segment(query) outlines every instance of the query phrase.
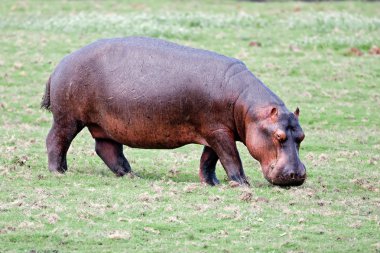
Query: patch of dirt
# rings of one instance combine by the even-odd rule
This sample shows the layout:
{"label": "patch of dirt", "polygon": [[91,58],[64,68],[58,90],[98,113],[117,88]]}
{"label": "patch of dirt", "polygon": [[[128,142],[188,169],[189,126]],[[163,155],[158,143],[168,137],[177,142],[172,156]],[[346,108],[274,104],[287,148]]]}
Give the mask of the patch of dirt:
{"label": "patch of dirt", "polygon": [[193,184],[190,184],[184,187],[184,192],[189,193],[190,193],[198,189],[199,189],[200,185],[195,183],[191,183]]}
{"label": "patch of dirt", "polygon": [[306,219],[305,218],[301,218],[298,220],[298,223],[302,224],[300,223],[305,223],[306,221]]}
{"label": "patch of dirt", "polygon": [[228,231],[224,230],[220,230],[218,233],[218,237],[220,238],[224,238],[228,237],[229,233],[228,235]]}
{"label": "patch of dirt", "polygon": [[175,223],[183,223],[183,221],[178,218],[180,217],[176,216],[171,216],[173,217],[169,217],[167,220],[168,222]]}
{"label": "patch of dirt", "polygon": [[24,166],[29,159],[29,157],[27,156],[22,156],[20,157],[16,156],[15,158],[14,156],[12,163],[13,163],[19,166]]}
{"label": "patch of dirt", "polygon": [[220,213],[222,214],[218,214],[217,217],[219,219],[233,219],[235,218],[234,214],[226,213]]}
{"label": "patch of dirt", "polygon": [[299,6],[297,6],[293,8],[293,12],[300,12],[301,11],[301,7]]}
{"label": "patch of dirt", "polygon": [[16,228],[11,226],[10,226],[7,227],[2,229],[0,229],[0,234],[6,234],[7,233],[16,231]]}
{"label": "patch of dirt", "polygon": [[252,192],[248,191],[243,192],[240,196],[240,200],[247,202],[251,202],[253,196]]}
{"label": "patch of dirt", "polygon": [[368,163],[371,165],[377,165],[380,160],[380,157],[378,156],[374,156],[372,157],[368,160]]}
{"label": "patch of dirt", "polygon": [[23,66],[23,64],[19,62],[15,62],[13,66],[16,70],[17,68],[17,70],[22,68]]}
{"label": "patch of dirt", "polygon": [[251,41],[249,44],[250,47],[261,47],[262,46],[261,42],[255,41]]}
{"label": "patch of dirt", "polygon": [[329,155],[322,153],[318,155],[314,153],[309,153],[304,157],[315,167],[317,167],[323,164],[326,164],[330,159]]}
{"label": "patch of dirt", "polygon": [[250,212],[257,214],[261,213],[263,209],[257,202],[252,202],[251,205]]}
{"label": "patch of dirt", "polygon": [[355,150],[356,151],[342,151],[338,152],[338,156],[340,157],[349,158],[357,157],[360,154],[359,151]]}
{"label": "patch of dirt", "polygon": [[363,54],[363,52],[359,49],[355,47],[350,48],[349,50],[346,54],[346,55],[351,56],[362,56]]}
{"label": "patch of dirt", "polygon": [[380,47],[374,45],[374,46],[371,47],[368,51],[369,54],[374,55],[380,55]]}
{"label": "patch of dirt", "polygon": [[156,235],[160,234],[160,231],[150,227],[144,227],[144,231],[149,233],[156,234]]}
{"label": "patch of dirt", "polygon": [[247,202],[251,202],[253,199],[253,194],[252,189],[247,187],[243,187],[242,189],[241,187],[241,192],[240,197],[239,195],[240,200]]}
{"label": "patch of dirt", "polygon": [[293,52],[301,52],[301,49],[295,45],[289,45],[289,50]]}
{"label": "patch of dirt", "polygon": [[151,194],[147,192],[146,192],[144,193],[143,193],[138,196],[138,200],[143,202],[152,203],[156,201],[158,201],[162,198],[159,195],[155,194]]}
{"label": "patch of dirt", "polygon": [[258,197],[253,200],[257,203],[261,203],[259,202],[264,203],[269,203],[270,201],[270,200],[264,197]]}
{"label": "patch of dirt", "polygon": [[170,169],[168,173],[169,173],[169,177],[174,177],[178,176],[180,172],[179,171],[177,168],[173,167],[174,168]]}
{"label": "patch of dirt", "polygon": [[376,252],[380,252],[380,242],[370,245],[373,246],[376,250]]}
{"label": "patch of dirt", "polygon": [[168,205],[165,209],[166,212],[171,212],[175,209],[170,205]]}
{"label": "patch of dirt", "polygon": [[54,224],[60,219],[58,215],[56,214],[51,214],[47,216],[47,219],[50,224]]}
{"label": "patch of dirt", "polygon": [[357,185],[366,190],[374,192],[379,192],[379,186],[374,183],[369,181],[370,180],[364,179],[353,179],[355,180],[351,180],[351,182]]}
{"label": "patch of dirt", "polygon": [[223,209],[226,212],[222,213],[218,213],[217,216],[217,218],[222,219],[227,219],[240,220],[242,219],[242,215],[240,211],[240,208],[236,206],[232,205],[231,205],[229,206],[228,206]]}
{"label": "patch of dirt", "polygon": [[154,183],[151,185],[151,186],[154,192],[158,194],[161,194],[163,192],[164,188]]}
{"label": "patch of dirt", "polygon": [[219,202],[223,200],[224,199],[220,196],[216,195],[212,196],[210,196],[209,199],[211,202]]}
{"label": "patch of dirt", "polygon": [[293,194],[298,198],[309,199],[315,196],[316,192],[316,190],[312,188],[308,187],[303,187],[305,188],[294,188]]}
{"label": "patch of dirt", "polygon": [[131,238],[131,234],[127,231],[121,230],[117,230],[110,232],[107,237],[111,239],[117,239],[115,240],[124,239],[129,240]]}
{"label": "patch of dirt", "polygon": [[317,179],[318,184],[322,187],[322,191],[325,192],[326,190],[327,185],[325,184],[322,178],[323,177],[318,177],[318,181]]}
{"label": "patch of dirt", "polygon": [[349,225],[350,228],[354,228],[359,229],[362,227],[362,223],[359,221],[357,221]]}
{"label": "patch of dirt", "polygon": [[23,229],[39,229],[43,227],[45,225],[38,223],[38,224],[33,222],[25,221],[21,222],[18,226],[18,228]]}
{"label": "patch of dirt", "polygon": [[168,179],[165,183],[168,185],[176,185],[177,183],[170,179]]}
{"label": "patch of dirt", "polygon": [[49,207],[45,204],[43,199],[39,200],[37,200],[32,203],[31,205],[31,209],[45,209]]}
{"label": "patch of dirt", "polygon": [[210,209],[212,206],[208,204],[196,204],[195,203],[194,208],[197,212],[201,212],[202,213]]}
{"label": "patch of dirt", "polygon": [[328,161],[328,155],[323,153],[321,154],[320,154],[318,158],[320,162],[321,161]]}
{"label": "patch of dirt", "polygon": [[235,188],[240,186],[240,184],[238,182],[234,181],[229,181],[229,183],[228,183],[231,188]]}

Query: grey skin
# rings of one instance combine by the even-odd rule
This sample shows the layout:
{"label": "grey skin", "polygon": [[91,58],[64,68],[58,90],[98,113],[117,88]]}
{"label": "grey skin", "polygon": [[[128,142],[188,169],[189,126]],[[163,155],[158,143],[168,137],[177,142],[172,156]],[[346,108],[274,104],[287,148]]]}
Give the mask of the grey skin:
{"label": "grey skin", "polygon": [[116,175],[121,176],[132,171],[123,153],[123,147],[171,149],[192,143],[204,145],[199,174],[201,181],[211,185],[220,183],[215,175],[215,165],[219,159],[230,180],[243,184],[248,184],[235,142],[240,141],[244,143],[253,157],[260,162],[265,178],[271,183],[281,185],[301,185],[306,177],[305,167],[298,157],[299,145],[305,136],[298,122],[299,109],[294,113],[289,112],[282,101],[251,73],[241,61],[204,50],[194,49],[158,39],[139,37],[102,39],[80,49],[65,57],[56,68],[47,82],[45,95],[41,105],[52,112],[54,120],[46,141],[50,171],[64,173],[67,169],[66,154],[72,140],[84,127],[88,128],[95,141],[95,151]]}

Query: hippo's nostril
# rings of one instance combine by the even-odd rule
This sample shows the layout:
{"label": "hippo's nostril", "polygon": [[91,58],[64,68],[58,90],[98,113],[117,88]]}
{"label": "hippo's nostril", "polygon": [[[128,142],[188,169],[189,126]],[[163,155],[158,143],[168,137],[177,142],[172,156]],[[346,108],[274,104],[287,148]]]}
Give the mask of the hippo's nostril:
{"label": "hippo's nostril", "polygon": [[301,163],[300,170],[299,168],[298,176],[301,178],[305,178],[306,176],[306,170],[305,166]]}
{"label": "hippo's nostril", "polygon": [[292,171],[289,175],[291,179],[295,179],[295,173],[293,172]]}

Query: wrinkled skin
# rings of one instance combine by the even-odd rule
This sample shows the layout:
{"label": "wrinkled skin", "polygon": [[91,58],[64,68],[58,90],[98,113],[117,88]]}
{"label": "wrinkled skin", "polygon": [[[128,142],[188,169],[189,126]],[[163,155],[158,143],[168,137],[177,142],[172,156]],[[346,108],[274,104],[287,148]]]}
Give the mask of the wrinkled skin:
{"label": "wrinkled skin", "polygon": [[131,172],[131,168],[123,152],[123,145],[139,148],[157,148],[170,149],[193,143],[205,145],[201,158],[199,175],[202,182],[212,185],[220,183],[215,174],[216,162],[220,161],[230,179],[241,184],[248,184],[235,142],[240,141],[246,145],[251,155],[260,162],[264,176],[269,182],[279,185],[301,185],[306,177],[305,167],[299,159],[298,155],[300,143],[304,138],[304,134],[298,122],[299,110],[294,113],[289,112],[282,101],[252,74],[241,61],[211,52],[181,46],[158,39],[133,37],[122,39],[108,39],[95,42],[65,57],[50,76],[41,106],[52,111],[54,120],[46,141],[50,171],[63,173],[67,170],[66,153],[73,139],[86,126],[95,140],[95,149],[97,154],[116,175],[121,176]]}

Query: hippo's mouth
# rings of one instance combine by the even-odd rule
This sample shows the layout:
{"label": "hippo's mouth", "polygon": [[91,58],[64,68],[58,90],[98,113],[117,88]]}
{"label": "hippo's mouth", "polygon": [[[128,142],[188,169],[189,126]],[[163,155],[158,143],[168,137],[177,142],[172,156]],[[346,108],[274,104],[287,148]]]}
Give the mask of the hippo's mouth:
{"label": "hippo's mouth", "polygon": [[277,177],[273,179],[270,179],[266,178],[271,184],[281,186],[299,186],[303,184],[306,179],[306,176],[304,177],[299,178],[295,179],[290,179],[286,177],[280,176]]}
{"label": "hippo's mouth", "polygon": [[261,166],[262,168],[263,174],[266,180],[271,183],[274,184],[274,181],[271,179],[276,177],[272,175],[276,167],[277,162],[278,160],[276,159],[274,163],[273,161],[270,165],[266,166]]}
{"label": "hippo's mouth", "polygon": [[276,171],[276,167],[278,160],[274,161],[276,162],[270,164],[267,168],[267,173],[263,173],[266,180],[270,183],[274,185],[283,186],[299,186],[303,184],[307,177],[305,173],[305,177],[296,177],[298,178],[293,177],[289,177],[283,176],[282,171],[278,171],[278,168]]}

